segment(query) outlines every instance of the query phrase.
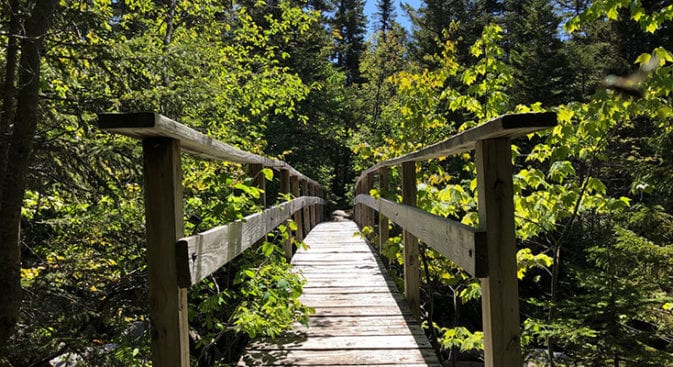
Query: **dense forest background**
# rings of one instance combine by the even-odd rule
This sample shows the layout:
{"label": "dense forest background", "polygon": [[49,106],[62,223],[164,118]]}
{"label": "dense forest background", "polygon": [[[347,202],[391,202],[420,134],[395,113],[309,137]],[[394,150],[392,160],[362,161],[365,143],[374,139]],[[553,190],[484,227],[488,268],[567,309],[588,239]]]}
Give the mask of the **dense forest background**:
{"label": "dense forest background", "polygon": [[[326,186],[332,207],[348,208],[357,172],[377,162],[414,150],[507,112],[556,111],[560,123],[555,129],[515,141],[515,202],[523,337],[521,342],[528,362],[554,366],[673,366],[673,19],[673,5],[664,0],[423,0],[419,8],[378,0],[376,13],[369,19],[364,15],[364,0],[269,0],[220,2],[212,0],[2,0],[0,18],[1,70],[0,160],[0,366],[44,366],[54,357],[68,353],[83,365],[149,365],[141,153],[137,141],[101,133],[95,126],[97,112],[156,111],[242,149],[280,158]],[[192,363],[201,366],[228,365],[249,337],[262,334],[276,335],[311,312],[296,301],[303,281],[291,273],[273,239],[189,290]],[[428,334],[445,362],[481,359],[480,283],[422,245],[424,316]],[[203,218],[201,229],[239,218],[260,209],[259,193],[241,165],[193,160],[183,162],[186,212]],[[418,184],[420,208],[476,226],[475,170],[469,154],[425,163]],[[381,251],[393,275],[400,276],[401,238],[393,235]],[[405,30],[396,20],[402,16],[411,18],[412,30]],[[271,191],[279,179],[265,171]],[[399,199],[399,193],[380,190],[377,194]],[[285,227],[275,237],[288,236]]]}

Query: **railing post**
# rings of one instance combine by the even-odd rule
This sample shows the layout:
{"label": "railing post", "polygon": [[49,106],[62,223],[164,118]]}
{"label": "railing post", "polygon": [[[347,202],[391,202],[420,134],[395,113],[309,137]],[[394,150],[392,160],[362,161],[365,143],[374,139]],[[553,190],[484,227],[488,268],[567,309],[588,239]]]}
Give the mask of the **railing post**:
{"label": "railing post", "polygon": [[[362,213],[364,206],[365,205],[360,204],[356,204],[354,208],[354,214],[353,218],[357,225],[361,228],[364,226],[362,220]],[[356,196],[363,193],[362,187],[363,183],[360,179],[356,184]]]}
{"label": "railing post", "polygon": [[[291,192],[290,177],[290,173],[288,169],[280,169],[280,192],[284,194],[290,194]],[[283,246],[285,254],[286,260],[290,262],[293,254],[291,232],[288,228],[288,239],[284,242]]]}
{"label": "railing post", "polygon": [[482,288],[482,314],[484,333],[485,367],[494,367],[521,366],[522,362],[520,346],[519,311],[515,232],[511,154],[511,145],[509,137],[477,141],[476,146],[476,156],[479,212],[479,229],[486,231],[487,241],[488,277],[480,279]]}
{"label": "railing post", "polygon": [[[409,304],[413,316],[418,320],[420,319],[420,273],[419,248],[418,239],[410,233],[403,230],[404,248],[404,280],[405,296]],[[416,206],[417,200],[416,173],[414,161],[402,163],[402,203],[409,206]]]}
{"label": "railing post", "polygon": [[[368,226],[374,228],[374,218],[375,214],[374,210],[368,207],[364,206],[362,208],[364,217],[363,220],[363,226]],[[369,173],[371,174],[367,174],[364,183],[364,189],[363,187],[364,194],[369,195],[372,188],[373,190],[374,182],[374,177],[373,173]]]}
{"label": "railing post", "polygon": [[[389,219],[379,212],[379,253],[381,253],[383,246],[389,237]],[[384,198],[388,195],[389,187],[389,167],[383,167],[378,170],[379,176],[379,188],[381,197]]]}
{"label": "railing post", "polygon": [[[310,215],[310,227],[313,228],[316,226],[317,222],[317,212],[316,208],[317,204],[315,205],[311,205],[309,209]],[[309,192],[310,196],[316,196],[316,188],[314,184],[310,183],[309,184]]]}
{"label": "railing post", "polygon": [[[303,241],[304,237],[302,217],[302,211],[298,210],[293,214],[293,218],[297,228],[295,232],[295,237],[297,241]],[[291,187],[292,195],[296,198],[300,197],[299,180],[298,176],[292,175],[290,178]]]}
{"label": "railing post", "polygon": [[253,186],[258,188],[264,191],[260,197],[258,201],[259,205],[263,208],[267,208],[267,203],[265,185],[265,177],[262,173],[264,166],[261,164],[248,164],[248,173],[253,179]]}
{"label": "railing post", "polygon": [[[303,222],[304,236],[308,235],[311,229],[310,216],[309,208],[305,206],[302,210],[303,214]],[[302,179],[301,181],[300,179],[301,192],[301,196],[309,196],[308,187],[308,183],[306,179]]]}
{"label": "railing post", "polygon": [[[318,223],[322,223],[323,222],[323,218],[324,206],[325,205],[319,204],[317,208],[318,208]],[[321,198],[322,199],[324,199],[324,193],[322,188],[318,186],[317,191],[317,196]]]}
{"label": "railing post", "polygon": [[187,289],[178,287],[176,267],[176,241],[184,235],[180,142],[169,138],[145,138],[143,142],[144,181],[146,221],[146,232],[150,310],[152,362],[154,366],[174,366],[185,367],[189,366],[188,315]]}

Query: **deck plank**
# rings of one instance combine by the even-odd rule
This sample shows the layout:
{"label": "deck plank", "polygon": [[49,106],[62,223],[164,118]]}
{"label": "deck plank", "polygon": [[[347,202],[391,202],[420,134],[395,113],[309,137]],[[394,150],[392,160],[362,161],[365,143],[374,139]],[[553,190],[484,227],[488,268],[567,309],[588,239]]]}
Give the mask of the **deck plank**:
{"label": "deck plank", "polygon": [[305,304],[315,308],[316,313],[310,317],[308,328],[299,324],[294,330],[274,339],[260,337],[249,344],[238,366],[266,366],[283,365],[306,366],[368,366],[440,366],[440,363],[419,324],[411,315],[409,308],[395,286],[394,282],[387,277],[384,268],[367,243],[356,235],[357,227],[352,221],[321,223],[304,238],[309,248],[297,252],[292,260],[296,271],[302,273],[307,280],[301,300]]}

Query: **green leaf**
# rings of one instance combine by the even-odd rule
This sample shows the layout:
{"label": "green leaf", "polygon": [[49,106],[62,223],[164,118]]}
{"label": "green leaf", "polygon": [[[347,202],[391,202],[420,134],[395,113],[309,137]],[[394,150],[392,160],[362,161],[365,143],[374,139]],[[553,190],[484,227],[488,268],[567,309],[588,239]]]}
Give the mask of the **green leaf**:
{"label": "green leaf", "polygon": [[273,179],[273,170],[269,168],[265,168],[261,171],[267,181],[272,181]]}

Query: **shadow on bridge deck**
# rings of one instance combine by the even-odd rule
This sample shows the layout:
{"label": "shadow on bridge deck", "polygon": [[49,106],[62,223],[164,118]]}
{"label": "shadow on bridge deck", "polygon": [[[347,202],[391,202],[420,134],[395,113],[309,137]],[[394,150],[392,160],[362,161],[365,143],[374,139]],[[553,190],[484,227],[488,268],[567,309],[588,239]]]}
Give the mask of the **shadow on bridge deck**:
{"label": "shadow on bridge deck", "polygon": [[355,233],[359,230],[353,221],[323,223],[314,228],[305,239],[310,249],[297,251],[292,261],[297,271],[301,271],[307,280],[301,300],[307,305],[315,308],[316,313],[310,317],[309,327],[299,326],[293,331],[274,339],[259,339],[252,342],[239,362],[238,366],[282,365],[305,366],[342,366],[346,365],[407,366],[441,366],[433,349],[394,284],[387,276],[383,265],[375,256],[369,245]]}

